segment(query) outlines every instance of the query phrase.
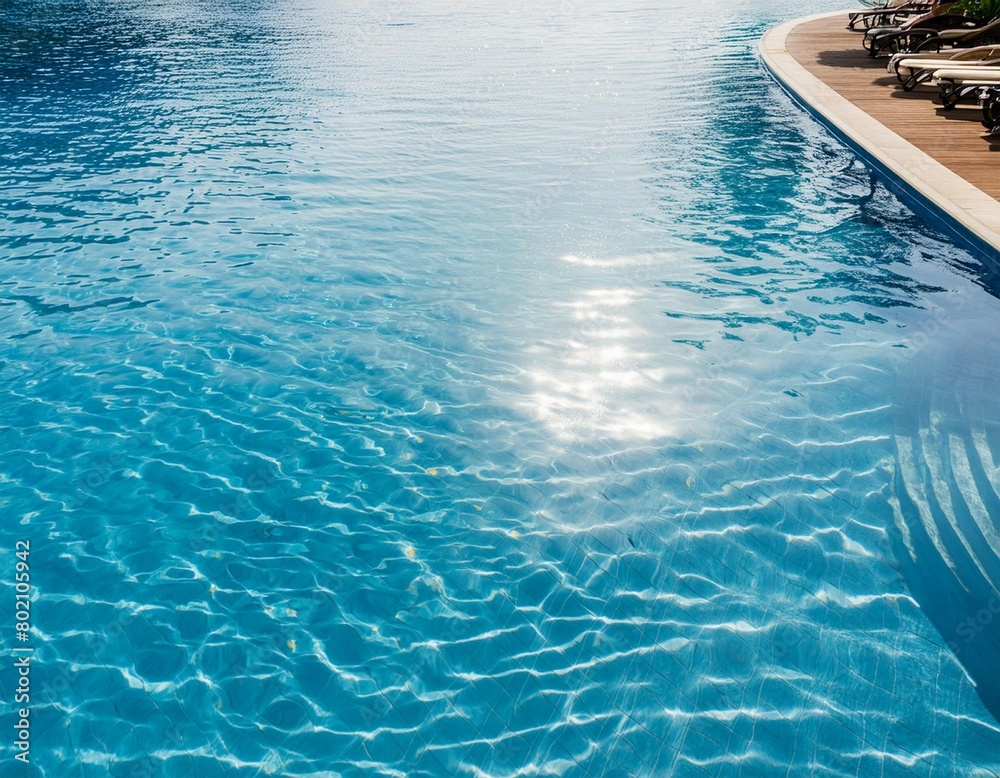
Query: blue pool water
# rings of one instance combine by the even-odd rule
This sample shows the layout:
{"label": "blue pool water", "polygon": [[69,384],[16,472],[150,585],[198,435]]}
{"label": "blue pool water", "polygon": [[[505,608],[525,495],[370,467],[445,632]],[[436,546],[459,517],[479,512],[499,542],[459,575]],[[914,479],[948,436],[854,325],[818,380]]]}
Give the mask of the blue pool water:
{"label": "blue pool water", "polygon": [[[3,667],[4,775],[196,778],[278,776],[984,776],[1000,774],[997,545],[1000,289],[992,268],[913,215],[762,73],[755,42],[774,23],[841,4],[738,0],[358,3],[286,0],[90,3],[3,3],[0,70],[0,314]],[[14,580],[16,540],[31,543],[31,763],[14,762]]]}

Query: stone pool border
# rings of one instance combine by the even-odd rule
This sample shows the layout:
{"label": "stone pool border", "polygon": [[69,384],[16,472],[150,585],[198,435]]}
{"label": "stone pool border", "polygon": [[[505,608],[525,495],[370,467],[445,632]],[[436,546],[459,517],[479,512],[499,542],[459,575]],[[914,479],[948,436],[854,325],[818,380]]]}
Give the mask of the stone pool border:
{"label": "stone pool border", "polygon": [[1000,262],[1000,202],[975,186],[907,141],[834,90],[800,64],[788,50],[787,41],[789,34],[800,25],[823,18],[845,15],[846,10],[795,19],[772,28],[761,39],[759,49],[764,66],[787,93],[862,157],[880,176],[891,189],[924,217],[928,218],[967,246]]}

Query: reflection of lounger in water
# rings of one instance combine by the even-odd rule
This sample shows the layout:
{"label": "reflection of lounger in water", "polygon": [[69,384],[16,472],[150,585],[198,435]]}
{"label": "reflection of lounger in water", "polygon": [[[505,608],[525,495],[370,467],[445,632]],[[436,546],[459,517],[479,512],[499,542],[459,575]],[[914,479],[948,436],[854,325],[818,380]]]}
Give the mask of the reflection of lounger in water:
{"label": "reflection of lounger in water", "polygon": [[[898,556],[911,591],[976,684],[981,699],[994,716],[1000,720],[1000,498],[1000,395],[988,384],[987,375],[1000,361],[1000,339],[984,345],[981,338],[970,337],[965,344],[928,345],[930,361],[920,371],[922,381],[908,381],[897,410],[896,433],[897,462],[895,484]],[[926,370],[938,354],[948,364],[934,364],[933,373]]]}

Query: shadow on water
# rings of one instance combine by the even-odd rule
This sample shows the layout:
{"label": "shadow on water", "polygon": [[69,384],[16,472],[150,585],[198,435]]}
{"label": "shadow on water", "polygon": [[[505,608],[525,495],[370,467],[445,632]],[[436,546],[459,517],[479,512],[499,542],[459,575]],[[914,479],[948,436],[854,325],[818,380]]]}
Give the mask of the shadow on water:
{"label": "shadow on water", "polygon": [[996,392],[996,371],[1000,361],[1000,339],[986,337],[967,321],[959,322],[920,355],[911,374],[902,378],[903,391],[897,402],[895,433],[898,461],[894,484],[898,558],[911,591],[975,682],[980,697],[994,716],[1000,720],[1000,674],[996,673],[1000,649],[1000,396]]}

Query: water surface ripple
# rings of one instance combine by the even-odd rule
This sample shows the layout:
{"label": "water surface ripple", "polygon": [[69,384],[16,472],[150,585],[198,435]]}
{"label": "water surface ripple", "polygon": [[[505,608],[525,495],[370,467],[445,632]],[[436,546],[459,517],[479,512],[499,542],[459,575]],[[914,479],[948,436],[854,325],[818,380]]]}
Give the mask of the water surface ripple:
{"label": "water surface ripple", "polygon": [[[14,570],[14,540],[31,539],[33,567],[32,763],[23,775],[82,777],[717,775],[987,776],[1000,774],[997,609],[1000,438],[995,397],[1000,303],[988,269],[906,209],[849,152],[789,102],[761,70],[755,44],[768,26],[803,13],[800,3],[567,0],[558,4],[273,0],[241,2],[3,2],[0,73],[0,349],[4,571]],[[13,717],[10,668],[2,673],[4,722]],[[13,575],[3,575],[3,612],[12,625]]]}

